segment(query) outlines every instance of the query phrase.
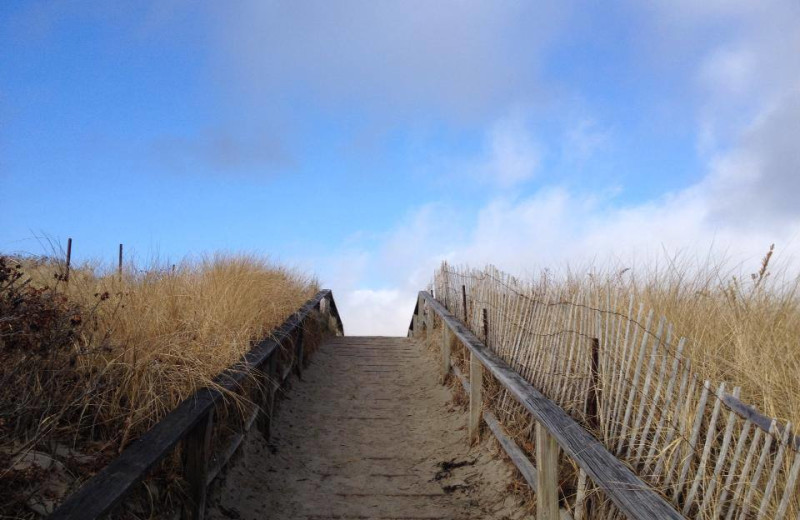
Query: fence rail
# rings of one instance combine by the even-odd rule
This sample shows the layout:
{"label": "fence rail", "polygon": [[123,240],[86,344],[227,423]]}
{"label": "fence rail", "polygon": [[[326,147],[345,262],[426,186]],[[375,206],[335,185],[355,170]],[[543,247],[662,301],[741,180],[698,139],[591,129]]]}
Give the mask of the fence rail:
{"label": "fence rail", "polygon": [[[331,290],[322,290],[307,302],[268,337],[253,347],[240,362],[221,373],[214,380],[215,386],[201,389],[186,399],[163,419],[128,447],[121,454],[64,501],[49,517],[54,520],[99,518],[111,512],[152,469],[183,441],[184,461],[184,476],[189,486],[189,503],[183,511],[184,517],[198,519],[203,517],[207,486],[229,460],[242,441],[243,433],[234,436],[228,446],[216,454],[211,453],[211,434],[215,420],[215,410],[227,392],[240,393],[246,388],[245,379],[255,376],[263,378],[253,390],[252,400],[256,405],[251,416],[244,421],[245,431],[255,422],[264,436],[269,437],[275,393],[292,369],[302,371],[304,322],[315,309],[335,318],[339,334],[345,333]],[[278,359],[282,344],[292,343],[291,355],[285,367],[280,367]]]}
{"label": "fence rail", "polygon": [[534,418],[538,427],[545,431],[537,432],[537,485],[538,507],[542,509],[542,502],[549,503],[545,508],[553,511],[551,518],[557,518],[559,508],[557,500],[557,448],[546,444],[556,444],[590,476],[622,512],[632,519],[678,519],[683,518],[667,501],[639,478],[584,428],[573,419],[559,406],[536,389],[472,333],[466,325],[454,316],[428,293],[422,291],[419,295],[420,303],[417,307],[417,319],[412,322],[411,331],[418,331],[423,328],[419,316],[425,316],[425,310],[435,313],[441,319],[444,327],[463,343],[470,353],[470,435],[477,431],[477,418],[481,416],[482,399],[480,394],[482,365]]}
{"label": "fence rail", "polygon": [[[608,290],[583,290],[550,284],[524,284],[497,271],[456,271],[445,265],[436,275],[433,287],[439,304],[464,320],[469,330],[482,335],[485,344],[525,380],[594,434],[606,449],[627,463],[644,482],[664,496],[684,515],[701,518],[757,519],[796,517],[800,511],[797,488],[800,471],[800,439],[792,434],[792,426],[763,415],[739,399],[739,389],[699,379],[684,351],[686,342],[666,319],[638,304],[632,296]],[[500,410],[511,409],[517,396],[507,392],[498,399]]]}

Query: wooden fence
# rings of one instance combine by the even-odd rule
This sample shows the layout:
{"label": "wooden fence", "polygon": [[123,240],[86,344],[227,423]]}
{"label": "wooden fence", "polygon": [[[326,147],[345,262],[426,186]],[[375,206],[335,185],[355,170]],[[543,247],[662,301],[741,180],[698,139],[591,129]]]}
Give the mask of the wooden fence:
{"label": "wooden fence", "polygon": [[[67,519],[93,519],[109,514],[157,464],[166,458],[177,445],[182,444],[184,477],[188,485],[188,502],[183,511],[184,518],[201,519],[204,513],[207,486],[212,482],[240,446],[246,432],[255,423],[264,436],[269,437],[276,392],[294,369],[300,375],[304,362],[304,345],[303,336],[309,319],[313,319],[317,310],[323,320],[334,319],[339,334],[343,334],[343,326],[330,290],[322,290],[293,314],[267,338],[253,347],[238,364],[229,368],[216,378],[214,387],[202,388],[185,400],[162,420],[124,450],[121,454],[62,503],[49,518],[56,520]],[[250,415],[243,420],[239,431],[219,450],[212,450],[212,432],[215,422],[215,411],[223,403],[226,393],[241,394],[248,392],[244,397],[255,405]]]}
{"label": "wooden fence", "polygon": [[[445,267],[436,274],[434,288],[436,299],[426,297],[426,307],[438,314],[438,307],[464,320],[465,328],[482,337],[491,352],[523,380],[592,434],[606,450],[623,460],[647,486],[667,499],[683,515],[694,518],[757,519],[796,517],[800,511],[797,488],[800,469],[800,440],[791,433],[791,424],[781,424],[740,401],[738,387],[729,391],[725,384],[698,380],[689,361],[682,355],[685,342],[663,318],[657,320],[653,311],[644,312],[631,297],[626,303],[628,312],[617,312],[612,304],[600,305],[596,294],[544,293],[496,271],[455,271]],[[603,480],[576,461],[581,468],[577,489],[598,488],[620,507]],[[507,389],[495,401],[501,419],[519,412],[519,396]]]}
{"label": "wooden fence", "polygon": [[[534,480],[537,497],[537,517],[541,520],[557,520],[561,515],[558,497],[558,449],[563,450],[585,473],[591,477],[621,511],[629,518],[638,520],[655,519],[678,519],[683,518],[665,499],[653,490],[554,402],[543,395],[495,353],[458,319],[428,293],[421,291],[410,331],[415,335],[424,334],[433,329],[434,314],[441,320],[443,333],[442,346],[443,370],[449,370],[450,335],[456,337],[469,351],[469,385],[465,385],[470,398],[468,428],[470,438],[476,438],[483,413],[482,381],[484,367],[522,407],[533,416],[536,423],[536,476],[525,480]],[[493,414],[488,414],[488,426],[494,430],[498,428]],[[518,449],[504,447],[513,460]],[[488,334],[488,321],[484,319],[484,339]],[[521,469],[529,467],[516,461]],[[498,438],[502,439],[506,436],[499,433]]]}

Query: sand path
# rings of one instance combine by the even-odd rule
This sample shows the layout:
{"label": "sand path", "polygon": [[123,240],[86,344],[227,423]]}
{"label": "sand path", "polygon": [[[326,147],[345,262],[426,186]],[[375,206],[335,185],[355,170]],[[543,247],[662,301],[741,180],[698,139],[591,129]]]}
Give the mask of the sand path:
{"label": "sand path", "polygon": [[415,519],[522,518],[518,501],[506,492],[512,469],[485,443],[469,448],[466,438],[466,415],[461,407],[453,406],[450,389],[439,384],[435,361],[419,342],[404,338],[368,337],[341,337],[331,339],[316,352],[301,381],[295,380],[279,405],[273,436],[268,445],[255,431],[246,442],[241,455],[211,494],[207,514],[210,519]]}

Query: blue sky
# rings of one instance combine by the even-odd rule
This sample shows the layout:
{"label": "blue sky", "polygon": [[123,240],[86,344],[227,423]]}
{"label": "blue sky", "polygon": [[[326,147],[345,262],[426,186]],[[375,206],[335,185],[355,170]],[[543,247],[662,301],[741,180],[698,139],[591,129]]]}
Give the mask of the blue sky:
{"label": "blue sky", "polygon": [[173,0],[110,3],[78,0],[71,2],[3,2],[0,13],[0,251],[43,253],[39,237],[74,238],[76,258],[112,261],[120,241],[143,263],[154,257],[167,261],[216,250],[258,252],[314,273],[334,291],[351,332],[401,334],[407,323],[414,292],[425,285],[440,260],[479,265],[490,262],[517,273],[590,261],[630,263],[665,250],[702,253],[712,246],[746,263],[755,263],[771,242],[792,266],[800,230],[800,146],[800,7],[795,0],[621,3],[489,1],[194,2]]}

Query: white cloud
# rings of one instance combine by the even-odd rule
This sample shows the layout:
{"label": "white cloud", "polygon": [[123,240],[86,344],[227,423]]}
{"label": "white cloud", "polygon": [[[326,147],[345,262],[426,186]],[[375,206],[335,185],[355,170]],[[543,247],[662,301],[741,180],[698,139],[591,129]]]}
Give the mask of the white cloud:
{"label": "white cloud", "polygon": [[489,132],[487,138],[487,157],[479,168],[479,175],[485,179],[497,184],[502,187],[509,187],[533,178],[539,168],[541,160],[540,148],[522,119],[518,117],[497,121]]}
{"label": "white cloud", "polygon": [[[669,78],[696,95],[683,108],[696,114],[698,139],[706,166],[701,182],[641,203],[624,203],[612,197],[589,195],[560,186],[556,179],[529,196],[515,195],[512,189],[538,176],[545,151],[530,119],[517,112],[488,125],[481,152],[442,161],[434,167],[493,187],[478,214],[466,215],[454,206],[436,203],[419,206],[388,232],[377,252],[367,255],[335,289],[349,334],[405,334],[417,290],[423,289],[442,259],[479,266],[488,262],[521,275],[546,267],[562,270],[568,265],[620,263],[627,266],[662,258],[665,252],[705,258],[711,250],[754,270],[770,243],[777,243],[777,259],[797,269],[800,252],[800,208],[795,199],[800,190],[800,64],[800,3],[780,0],[756,5],[751,2],[665,2],[650,9],[646,53],[656,48],[665,65]],[[528,50],[524,40],[515,40],[519,50],[509,52],[500,34],[514,33],[516,13],[484,4],[466,2],[460,10],[443,3],[411,4],[413,9],[362,10],[354,17],[351,3],[336,12],[322,10],[314,20],[291,7],[250,7],[235,14],[248,20],[227,20],[243,30],[230,45],[244,62],[238,72],[255,76],[255,84],[265,88],[291,81],[338,100],[353,96],[371,103],[420,108],[430,102],[456,114],[487,109],[508,113],[509,104],[526,100],[524,90],[536,87],[536,78],[516,76],[513,65],[520,49]],[[585,118],[564,135],[563,148],[571,150],[576,161],[587,160],[609,140],[601,122]],[[537,54],[547,40],[543,37],[529,47]]]}
{"label": "white cloud", "polygon": [[434,110],[438,114],[460,118],[491,114],[510,99],[519,100],[529,99],[537,94],[538,57],[560,27],[568,7],[560,2],[540,2],[535,5],[522,2],[488,2],[476,0],[411,0],[400,2],[324,1],[270,2],[251,0],[225,5],[214,12],[218,48],[216,62],[224,76],[234,78],[233,85],[245,87],[258,104],[282,102],[298,91],[308,100],[325,103],[357,102],[358,106],[383,114],[424,114]]}
{"label": "white cloud", "polygon": [[[544,267],[559,271],[574,267],[621,265],[627,267],[663,260],[664,253],[680,253],[689,258],[704,258],[710,251],[735,263],[741,262],[744,269],[756,270],[760,259],[771,243],[777,243],[777,258],[795,268],[800,257],[800,218],[786,220],[778,228],[753,228],[714,220],[708,193],[699,185],[677,194],[643,204],[617,206],[611,201],[600,201],[559,188],[544,189],[530,197],[518,199],[495,198],[480,211],[476,227],[462,225],[456,232],[468,234],[468,239],[460,245],[442,241],[421,223],[435,221],[441,207],[420,209],[420,219],[411,227],[399,225],[387,242],[419,232],[424,239],[406,241],[407,269],[395,272],[390,288],[378,290],[364,288],[337,292],[349,334],[405,335],[417,290],[426,289],[434,271],[443,259],[455,264],[484,265],[490,263],[510,272],[522,275],[534,274]],[[374,268],[392,271],[385,257],[378,256]]]}
{"label": "white cloud", "polygon": [[741,96],[750,92],[756,80],[755,76],[756,68],[756,57],[752,50],[744,48],[735,49],[721,48],[712,52],[701,65],[700,76],[705,86],[714,94],[729,97]]}
{"label": "white cloud", "polygon": [[414,293],[394,289],[386,290],[359,289],[340,293],[334,292],[338,308],[342,315],[346,333],[350,335],[378,335],[405,336],[414,307]]}

